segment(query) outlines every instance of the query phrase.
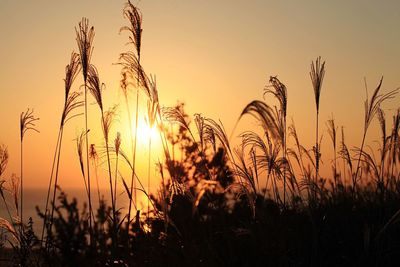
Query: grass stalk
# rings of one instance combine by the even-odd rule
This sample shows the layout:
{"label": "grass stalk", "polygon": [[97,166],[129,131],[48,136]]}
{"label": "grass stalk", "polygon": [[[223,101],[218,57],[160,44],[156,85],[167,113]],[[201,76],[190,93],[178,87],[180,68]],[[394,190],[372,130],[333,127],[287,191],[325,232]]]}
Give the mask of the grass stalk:
{"label": "grass stalk", "polygon": [[322,83],[324,78],[325,72],[325,62],[321,63],[321,57],[318,57],[315,62],[316,63],[312,62],[311,67],[310,76],[312,83],[314,92],[316,107],[316,141],[314,149],[315,159],[315,184],[316,190],[314,190],[314,198],[317,198],[316,193],[318,188],[319,170],[320,151],[319,144],[318,139],[319,141],[319,115],[320,99],[320,95],[322,87]]}
{"label": "grass stalk", "polygon": [[360,168],[361,156],[363,152],[366,137],[369,126],[377,112],[378,112],[380,107],[383,102],[394,97],[398,93],[399,87],[382,95],[380,93],[379,95],[383,80],[382,76],[378,85],[374,91],[370,100],[368,97],[368,90],[367,85],[365,80],[366,99],[364,102],[365,113],[364,116],[364,126],[362,139],[360,148],[360,152],[358,156],[357,165],[355,173],[352,177],[352,189],[353,197],[356,192],[357,181]]}
{"label": "grass stalk", "polygon": [[90,62],[93,50],[92,45],[95,33],[93,26],[89,28],[89,22],[87,18],[82,18],[81,22],[79,23],[78,28],[75,28],[76,34],[76,39],[79,50],[81,64],[83,77],[84,81],[84,92],[85,124],[85,141],[86,155],[87,177],[87,187],[89,211],[89,219],[90,243],[92,245],[93,241],[92,224],[92,215],[91,189],[90,173],[89,160],[89,149],[88,126],[87,92],[88,88],[87,83],[88,73],[90,66]]}
{"label": "grass stalk", "polygon": [[24,197],[23,191],[24,193],[23,186],[23,155],[24,149],[23,151],[24,137],[26,132],[30,130],[34,131],[39,132],[35,127],[35,122],[40,119],[39,118],[35,118],[33,114],[33,110],[28,109],[26,112],[22,112],[20,116],[20,215],[21,226],[20,228],[22,234],[23,230],[23,195]]}

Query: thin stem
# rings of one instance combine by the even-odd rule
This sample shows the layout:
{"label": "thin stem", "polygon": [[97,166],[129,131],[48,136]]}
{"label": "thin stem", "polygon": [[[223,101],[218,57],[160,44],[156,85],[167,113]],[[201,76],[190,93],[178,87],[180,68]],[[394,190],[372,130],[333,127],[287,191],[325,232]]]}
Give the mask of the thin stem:
{"label": "thin stem", "polygon": [[118,157],[119,153],[117,153],[116,156],[115,172],[114,187],[114,204],[116,208],[117,198],[116,199],[117,192],[117,186],[118,170]]}
{"label": "thin stem", "polygon": [[[287,160],[286,155],[286,117],[284,117],[284,128],[283,145],[283,156],[285,160]],[[286,182],[287,166],[285,163],[284,170],[284,208],[286,208]]]}
{"label": "thin stem", "polygon": [[[113,220],[114,227],[115,225],[115,208],[113,186],[112,182],[111,167],[109,152],[109,146],[108,139],[105,133],[104,132],[104,137],[106,146],[106,150],[108,169],[109,176],[110,190],[112,204]],[[103,125],[105,120],[103,110],[102,111],[101,109]]]}
{"label": "thin stem", "polygon": [[[133,155],[134,148],[133,143],[132,124],[131,115],[130,111],[128,97],[126,93],[125,95],[125,102],[127,110],[128,115],[128,119],[129,129],[131,149],[132,155]],[[129,203],[127,227],[127,232],[129,235],[129,228],[131,211],[132,199],[132,197],[129,198]],[[132,168],[131,178],[131,182],[134,178],[134,172]],[[132,190],[131,193],[132,195]]]}
{"label": "thin stem", "polygon": [[23,139],[21,139],[20,154],[20,171],[21,175],[20,188],[20,214],[21,224],[20,229],[22,233],[23,227]]}
{"label": "thin stem", "polygon": [[87,173],[87,182],[88,192],[89,212],[90,215],[89,218],[90,240],[90,244],[92,244],[92,214],[91,195],[90,171],[89,162],[89,150],[88,146],[89,142],[88,137],[88,121],[87,102],[87,81],[86,78],[84,82],[85,90],[85,129],[86,149],[86,153]]}
{"label": "thin stem", "polygon": [[[149,141],[148,158],[148,187],[147,191],[148,189],[148,193],[150,196],[150,172],[151,156],[151,134],[149,137]],[[147,201],[147,220],[149,220],[149,207],[150,201],[148,196]]]}
{"label": "thin stem", "polygon": [[101,196],[100,192],[98,178],[97,165],[97,161],[95,158],[94,160],[95,175],[96,179],[97,190],[99,205],[100,207],[101,200]]}
{"label": "thin stem", "polygon": [[[130,190],[134,197],[135,207],[137,203],[136,184],[135,173],[135,169],[136,163],[135,165],[136,156],[137,136],[138,116],[139,92],[137,89],[136,100],[136,105],[135,124],[135,136],[133,144],[133,151],[132,170],[132,176]],[[130,224],[131,213],[132,201],[132,197],[129,202],[128,219],[128,225]],[[128,226],[128,231],[129,231],[129,227]]]}
{"label": "thin stem", "polygon": [[10,219],[10,221],[12,225],[15,232],[17,232],[15,226],[14,220],[12,216],[8,205],[6,200],[4,196],[4,193],[2,189],[0,189],[0,194],[2,198],[6,208],[6,210]]}
{"label": "thin stem", "polygon": [[52,166],[50,179],[48,187],[46,199],[45,214],[44,219],[41,236],[41,246],[43,245],[44,235],[45,230],[47,222],[48,211],[48,207],[50,196],[51,187],[53,179],[53,177],[56,161],[57,152],[59,151],[60,137],[61,133],[61,129],[62,127],[60,126],[57,139],[55,151],[54,153]]}
{"label": "thin stem", "polygon": [[61,149],[63,133],[63,126],[61,129],[59,146],[56,167],[55,181],[54,184],[52,202],[52,208],[50,220],[50,224],[49,228],[51,233],[53,223],[55,206],[55,202],[57,189],[58,179],[58,173],[59,165],[61,154]]}
{"label": "thin stem", "polygon": [[364,130],[362,141],[360,149],[359,156],[358,158],[356,171],[353,177],[352,182],[352,193],[354,194],[356,190],[356,186],[358,174],[360,166],[361,158],[362,152],[363,154],[363,149],[365,141],[366,135],[366,130]]}
{"label": "thin stem", "polygon": [[335,190],[337,191],[338,182],[337,179],[338,178],[337,175],[337,167],[336,152],[336,142],[334,145],[334,178],[335,188],[334,192]]}
{"label": "thin stem", "polygon": [[315,184],[314,195],[315,201],[317,197],[318,182],[319,172],[319,146],[318,142],[319,136],[318,129],[319,131],[319,112],[317,108],[316,119],[316,136],[315,155],[316,162],[315,173]]}

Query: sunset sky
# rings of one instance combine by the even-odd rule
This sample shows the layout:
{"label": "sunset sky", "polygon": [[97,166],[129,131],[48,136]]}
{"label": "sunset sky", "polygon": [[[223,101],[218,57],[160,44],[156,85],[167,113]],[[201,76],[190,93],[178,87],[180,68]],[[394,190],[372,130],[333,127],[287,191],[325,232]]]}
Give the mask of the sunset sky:
{"label": "sunset sky", "polygon": [[[384,75],[383,91],[386,92],[400,86],[399,66],[400,58],[400,3],[396,1],[170,1],[133,1],[143,13],[142,63],[146,71],[156,75],[161,105],[172,106],[179,100],[185,102],[187,114],[201,113],[206,116],[223,122],[229,134],[246,104],[255,99],[263,99],[263,89],[271,75],[276,75],[288,88],[288,118],[294,120],[302,143],[309,149],[314,143],[315,107],[314,96],[309,74],[311,61],[320,55],[326,62],[326,73],[321,94],[320,111],[320,122],[323,139],[322,162],[327,173],[332,155],[325,123],[333,115],[338,126],[344,126],[347,145],[359,147],[361,140],[365,95],[364,76],[370,93]],[[122,144],[128,147],[124,97],[119,87],[121,67],[117,65],[119,54],[133,48],[127,45],[128,33],[119,33],[120,27],[128,24],[121,14],[125,1],[113,0],[28,1],[14,0],[0,0],[0,30],[2,38],[0,44],[0,143],[8,146],[10,158],[5,177],[10,177],[12,173],[19,175],[19,115],[29,107],[40,120],[36,123],[40,134],[29,131],[25,138],[25,185],[29,187],[42,187],[48,183],[61,112],[63,107],[65,67],[72,51],[78,51],[74,29],[83,16],[96,28],[92,61],[99,70],[100,78],[106,85],[104,100],[106,108],[119,103],[119,116],[110,136],[113,141],[117,130],[123,133]],[[67,123],[63,144],[60,183],[64,187],[79,187],[83,185],[74,140],[84,126],[84,120],[82,116]],[[90,142],[101,146],[103,142],[97,106],[91,104],[89,128],[93,129]],[[233,134],[237,138],[241,131],[258,126],[250,117],[245,117]],[[390,128],[392,114],[399,105],[400,96],[384,105]],[[147,169],[146,142],[138,144],[144,155],[139,161],[139,172],[144,176]],[[369,133],[369,143],[379,139],[379,133],[374,126]],[[82,78],[80,74],[72,89],[81,91]],[[153,162],[163,157],[160,153],[152,158]],[[267,98],[268,103],[277,104]]]}

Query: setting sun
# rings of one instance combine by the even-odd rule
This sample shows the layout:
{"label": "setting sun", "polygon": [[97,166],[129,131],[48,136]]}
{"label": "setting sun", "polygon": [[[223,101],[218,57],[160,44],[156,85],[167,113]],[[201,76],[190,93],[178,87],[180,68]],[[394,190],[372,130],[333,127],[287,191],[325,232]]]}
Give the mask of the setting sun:
{"label": "setting sun", "polygon": [[150,127],[146,120],[144,119],[140,119],[138,120],[137,139],[139,144],[144,146],[145,145],[149,146],[149,141],[151,141],[153,147],[155,146],[153,145],[158,143],[159,135],[159,133],[156,126]]}

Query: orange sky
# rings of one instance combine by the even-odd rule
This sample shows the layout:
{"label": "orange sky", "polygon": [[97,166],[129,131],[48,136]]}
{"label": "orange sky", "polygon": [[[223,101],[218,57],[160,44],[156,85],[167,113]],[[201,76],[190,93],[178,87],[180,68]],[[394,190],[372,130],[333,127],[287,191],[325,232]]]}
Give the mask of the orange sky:
{"label": "orange sky", "polygon": [[[221,119],[230,133],[243,107],[253,99],[261,99],[264,86],[270,75],[276,75],[288,87],[288,117],[294,119],[302,142],[306,147],[311,147],[314,139],[315,107],[313,92],[309,76],[310,62],[320,55],[326,62],[326,74],[321,95],[320,122],[324,135],[322,157],[326,169],[332,156],[326,145],[330,143],[324,122],[334,114],[337,125],[345,127],[348,145],[360,145],[365,93],[363,78],[367,78],[370,91],[374,89],[381,75],[384,75],[383,91],[387,91],[399,86],[398,64],[400,57],[400,34],[398,30],[400,4],[396,1],[329,1],[155,1],[143,0],[137,3],[143,14],[142,62],[147,72],[156,74],[161,102],[165,106],[173,105],[178,100],[184,101],[189,114],[199,113],[217,120]],[[25,139],[25,186],[42,187],[48,182],[64,94],[63,79],[71,51],[77,51],[74,28],[83,16],[88,17],[96,32],[92,62],[98,67],[101,81],[107,84],[104,98],[106,108],[120,102],[120,114],[111,136],[115,137],[115,131],[126,131],[125,107],[119,86],[120,67],[112,64],[117,62],[119,53],[126,51],[127,34],[118,34],[120,27],[127,23],[122,16],[123,1],[110,0],[60,1],[41,0],[35,1],[1,0],[0,5],[0,30],[2,38],[0,44],[0,143],[7,145],[10,153],[10,160],[6,175],[19,174],[19,114],[30,106],[41,120],[37,123],[40,134],[29,132]],[[64,188],[82,186],[74,138],[84,125],[82,117],[69,122],[64,136],[60,182]],[[97,107],[93,104],[90,108],[90,128],[95,130],[90,142],[101,145],[102,141]],[[398,98],[384,106],[390,123],[392,114],[399,104]],[[247,117],[239,126],[239,131],[255,124]],[[378,132],[372,128],[368,138],[370,142],[379,138]],[[82,80],[79,75],[73,89],[78,90]],[[146,159],[142,159],[141,172],[145,173]]]}

